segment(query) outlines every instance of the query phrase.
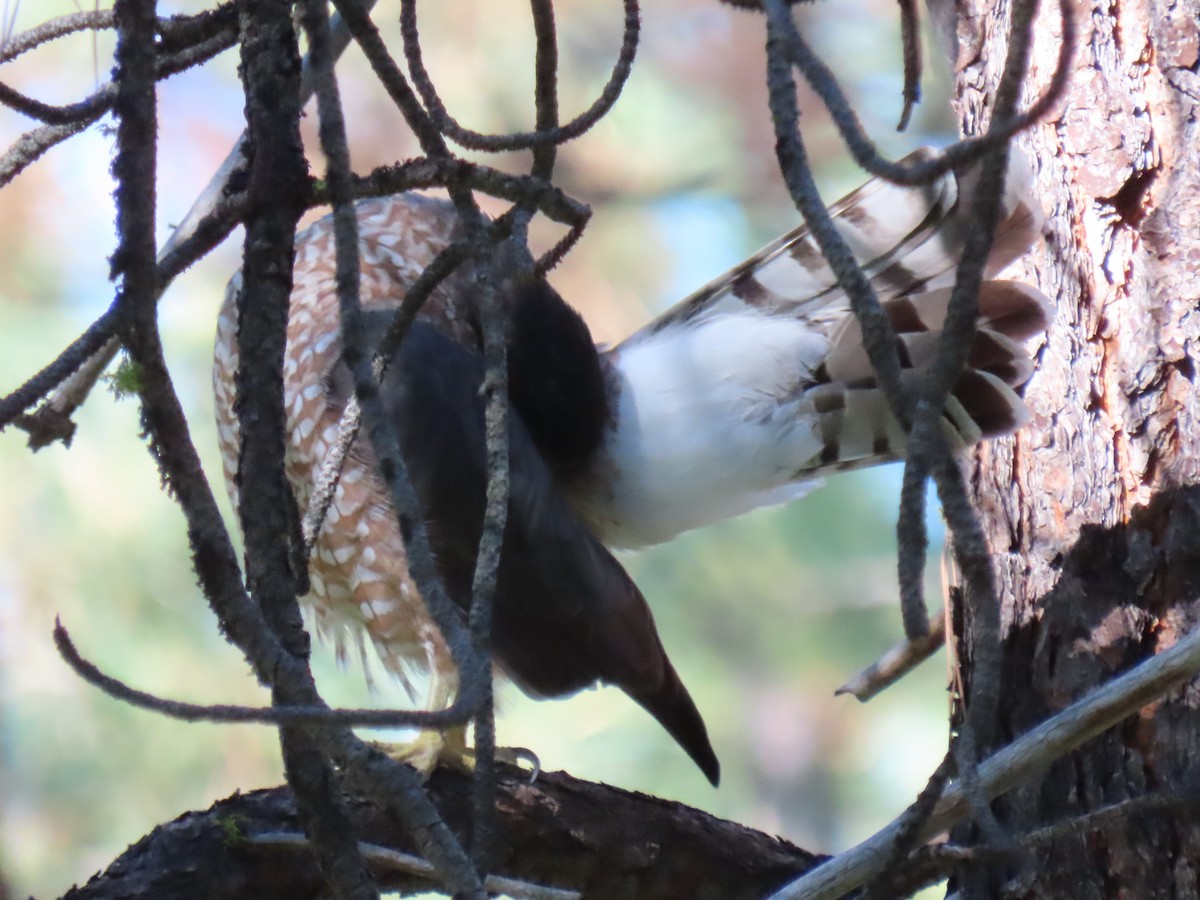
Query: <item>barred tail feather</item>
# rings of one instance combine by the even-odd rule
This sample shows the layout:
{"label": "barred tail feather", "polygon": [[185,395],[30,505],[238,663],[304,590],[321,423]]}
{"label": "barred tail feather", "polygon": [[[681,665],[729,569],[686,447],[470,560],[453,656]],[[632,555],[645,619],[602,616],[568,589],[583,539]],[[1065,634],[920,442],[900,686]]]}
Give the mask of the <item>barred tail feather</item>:
{"label": "barred tail feather", "polygon": [[[943,430],[953,446],[961,447],[1017,430],[1029,417],[1019,392],[1036,367],[1020,341],[1047,328],[1050,301],[1034,288],[1009,282],[988,281],[980,288],[978,329],[967,359],[967,366],[954,387],[942,417]],[[811,392],[820,418],[820,433],[825,446],[820,458],[797,473],[798,477],[812,477],[828,471],[858,468],[902,457],[906,435],[890,412],[862,344],[858,323],[850,318],[835,338],[835,342],[817,375],[825,382]],[[902,365],[914,375],[928,367],[937,355],[951,290],[946,288],[894,299],[883,305],[897,334],[897,349]]]}
{"label": "barred tail feather", "polygon": [[[1052,307],[1048,298],[1031,286],[1005,281],[986,281],[981,287],[978,303],[977,333],[968,358],[968,366],[992,373],[1014,387],[1023,385],[1032,374],[1033,364],[1021,342],[1044,331],[1048,325]],[[951,295],[950,287],[893,299],[882,305],[896,334],[898,354],[904,367],[920,370],[929,365],[936,354]],[[846,317],[832,337],[832,344],[820,373],[826,380],[860,386],[864,380],[875,378],[862,342],[861,331],[854,317]]]}
{"label": "barred tail feather", "polygon": [[[835,224],[883,302],[916,291],[950,286],[967,237],[968,202],[974,191],[975,171],[962,173],[948,172],[927,186],[903,187],[876,178],[829,207]],[[838,325],[849,309],[848,302],[806,225],[801,225],[767,245],[753,256],[690,295],[627,339],[625,345],[636,343],[664,329],[716,315],[736,314],[751,309],[765,314],[794,316],[818,331]],[[1040,237],[1044,218],[1032,192],[1030,166],[1023,157],[1013,154],[993,246],[983,274],[989,279],[1027,252]],[[904,162],[919,163],[928,160],[934,152],[924,148],[908,156]]]}
{"label": "barred tail feather", "polygon": [[[863,468],[903,459],[907,436],[893,415],[881,390],[875,386],[853,388],[832,384],[822,386],[813,392],[819,410],[820,432],[824,445],[821,455],[797,471],[793,478],[807,480],[838,472]],[[989,372],[970,369],[963,372],[948,399],[941,420],[943,432],[952,447],[959,448],[1014,432],[1028,420],[1029,412],[1018,393],[1001,379]]]}
{"label": "barred tail feather", "polygon": [[[615,407],[611,427],[586,481],[574,496],[593,529],[610,546],[639,547],[665,541],[684,531],[799,496],[808,481],[826,472],[882,463],[902,456],[906,437],[881,394],[849,302],[803,226],[782,237],[642,328],[604,356]],[[913,384],[936,357],[957,266],[966,242],[973,174],[950,172],[930,185],[911,189],[875,180],[831,207],[836,225],[869,278],[897,335],[896,351]],[[946,435],[956,447],[1014,431],[1028,416],[1019,392],[1035,367],[1022,343],[1047,327],[1051,304],[1037,289],[993,277],[1037,242],[1043,224],[1023,161],[1014,161],[979,297],[977,335],[941,419]]]}

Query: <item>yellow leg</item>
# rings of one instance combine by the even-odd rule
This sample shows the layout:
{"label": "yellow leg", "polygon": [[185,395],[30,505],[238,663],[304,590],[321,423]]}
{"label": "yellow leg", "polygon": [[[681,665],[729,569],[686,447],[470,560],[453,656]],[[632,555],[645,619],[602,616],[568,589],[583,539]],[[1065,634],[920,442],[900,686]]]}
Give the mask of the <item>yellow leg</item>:
{"label": "yellow leg", "polygon": [[388,755],[415,768],[425,780],[434,770],[443,765],[468,773],[473,770],[473,757],[466,745],[466,726],[456,726],[443,730],[424,730],[412,741],[401,743],[375,744],[377,748]]}
{"label": "yellow leg", "polygon": [[[463,772],[473,772],[472,752],[467,748],[465,724],[441,730],[433,729],[423,730],[412,741],[393,743],[375,743],[375,747],[391,757],[412,766],[426,779],[440,766],[444,765]],[[430,676],[426,708],[431,711],[441,710],[450,706],[457,688],[457,675],[440,674],[434,669]]]}
{"label": "yellow leg", "polygon": [[[474,771],[474,751],[467,746],[466,726],[453,726],[442,730],[432,729],[424,730],[413,740],[401,743],[375,743],[376,748],[397,760],[415,768],[425,781],[441,765],[469,774]],[[426,709],[439,710],[450,706],[457,687],[457,678],[431,675]],[[540,763],[536,755],[524,748],[496,748],[497,760],[516,765],[523,760],[532,764],[531,782],[540,771]]]}

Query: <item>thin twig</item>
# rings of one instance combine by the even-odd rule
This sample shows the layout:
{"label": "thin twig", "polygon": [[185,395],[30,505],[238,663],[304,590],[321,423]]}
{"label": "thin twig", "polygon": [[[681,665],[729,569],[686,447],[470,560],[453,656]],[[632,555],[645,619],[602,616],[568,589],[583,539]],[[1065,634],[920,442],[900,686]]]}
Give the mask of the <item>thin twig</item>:
{"label": "thin twig", "polygon": [[395,510],[409,539],[406,543],[409,570],[428,609],[440,629],[463,679],[463,688],[452,707],[465,724],[477,707],[478,697],[471,694],[472,673],[483,670],[490,679],[489,665],[476,654],[437,571],[420,507],[401,456],[398,441],[383,411],[369,357],[363,351],[356,216],[351,201],[351,181],[339,100],[331,73],[322,79],[320,66],[314,66],[317,76],[317,94],[322,148],[328,161],[327,177],[333,208],[338,293],[343,347],[342,358],[354,377],[355,391],[370,441]]}
{"label": "thin twig", "polygon": [[833,221],[816,188],[798,126],[797,94],[788,52],[789,34],[795,30],[789,13],[781,0],[763,0],[767,21],[767,77],[772,117],[776,136],[776,151],[781,171],[793,200],[841,288],[846,294],[863,334],[863,344],[890,408],[906,429],[910,419],[911,401],[902,380],[894,332],[869,281]]}
{"label": "thin twig", "polygon": [[[951,844],[933,844],[918,849],[912,856],[881,876],[879,900],[897,896],[910,896],[922,888],[945,880],[948,875],[965,863],[1011,863],[1015,862],[1012,845],[996,847],[980,844],[969,847]],[[1084,839],[1092,832],[1134,816],[1152,812],[1183,812],[1194,817],[1200,808],[1195,794],[1183,795],[1156,793],[1110,805],[1015,837],[1016,844],[1023,848],[1033,848],[1070,836]],[[861,900],[875,900],[875,895],[867,894]],[[1122,822],[1122,827],[1129,829],[1130,823]]]}
{"label": "thin twig", "polygon": [[1068,85],[1077,41],[1077,25],[1070,0],[1059,0],[1058,8],[1061,23],[1062,39],[1054,72],[1044,92],[1028,109],[985,135],[961,140],[916,165],[906,165],[885,159],[867,135],[833,73],[803,38],[789,15],[779,19],[775,26],[790,59],[825,105],[856,163],[871,174],[901,185],[918,185],[928,183],[948,171],[971,165],[989,151],[1008,143],[1013,136],[1041,120],[1061,99]]}
{"label": "thin twig", "polygon": [[945,617],[943,613],[932,618],[932,624],[925,634],[914,640],[905,640],[890,649],[874,663],[847,681],[835,691],[835,695],[850,694],[861,702],[865,703],[899,680],[939,650],[945,643]]}
{"label": "thin twig", "polygon": [[104,10],[83,11],[58,17],[39,24],[31,29],[14,35],[0,45],[0,63],[6,63],[57,38],[80,31],[95,30],[105,30],[113,27],[113,10]]}
{"label": "thin twig", "polygon": [[488,152],[499,152],[561,145],[585,133],[611,109],[622,92],[631,72],[638,45],[640,28],[640,12],[637,0],[623,0],[624,22],[622,45],[608,81],[590,107],[565,125],[548,126],[539,122],[534,131],[499,135],[486,134],[462,126],[446,109],[425,67],[415,24],[415,0],[404,0],[402,15],[408,16],[411,24],[405,33],[413,37],[405,45],[405,54],[414,83],[434,124],[447,137],[464,148]]}
{"label": "thin twig", "polygon": [[1071,835],[1083,836],[1121,820],[1151,812],[1180,811],[1193,817],[1200,813],[1200,797],[1194,791],[1182,794],[1160,792],[1119,802],[1019,835],[1017,839],[1022,846],[1031,847],[1047,844]]}
{"label": "thin twig", "polygon": [[[936,373],[917,408],[902,382],[892,330],[864,273],[858,267],[817,194],[798,129],[795,88],[789,62],[803,63],[807,50],[781,0],[764,0],[768,37],[768,84],[780,167],[792,195],[861,326],[864,346],[890,409],[904,428],[919,426],[911,436],[899,526],[901,591],[906,633],[911,641],[928,633],[928,620],[920,587],[926,544],[923,518],[925,473],[932,468],[956,541],[960,564],[969,580],[981,620],[981,640],[987,641],[989,621],[998,633],[998,607],[985,544],[939,423],[948,389],[960,369],[973,332],[978,289],[988,254],[1002,191],[1007,144],[998,146],[999,162],[984,169],[978,194],[987,198],[972,206],[972,222],[956,288],[957,308],[952,307]],[[996,695],[995,678],[981,682],[982,691],[960,733],[960,746],[990,748]],[[1016,95],[1024,75],[1025,61],[1020,48],[1011,47],[1004,82],[1004,104],[999,106],[992,123],[998,131],[1015,115]],[[963,784],[971,788],[977,781],[973,758],[959,758]],[[984,827],[999,830],[985,804],[972,792]],[[822,97],[835,103],[842,99],[830,74]],[[1014,25],[1014,45],[1028,39],[1028,21]],[[995,673],[998,663],[989,656],[980,674]],[[805,73],[809,79],[828,70],[813,63]],[[848,106],[844,110],[858,127]],[[995,647],[980,652],[995,655]]]}
{"label": "thin twig", "polygon": [[[360,852],[367,861],[381,868],[386,868],[438,882],[436,870],[429,862],[418,857],[376,844],[359,842]],[[483,881],[484,889],[490,894],[503,894],[518,900],[578,900],[582,895],[574,891],[543,886],[503,876],[489,875]],[[264,832],[246,836],[240,839],[250,845],[265,847],[281,847],[307,850],[312,846],[303,834],[291,832]]]}
{"label": "thin twig", "polygon": [[[477,279],[481,323],[483,327],[485,420],[487,471],[485,515],[472,582],[468,624],[475,647],[487,660],[491,658],[492,612],[508,512],[510,488],[508,375],[507,368],[507,312],[502,303],[497,278]],[[482,686],[483,696],[475,717],[476,768],[472,796],[475,815],[476,832],[472,835],[472,852],[478,864],[486,869],[490,862],[496,827],[495,798],[495,735],[493,686],[489,672]],[[482,261],[477,253],[474,261],[477,269]]]}
{"label": "thin twig", "polygon": [[[454,182],[497,198],[524,204],[536,209],[553,221],[574,227],[591,216],[588,207],[545,179],[524,175],[513,175],[485,165],[455,158],[419,158],[388,166],[382,166],[363,176],[354,176],[353,197],[359,198],[389,195],[408,190],[446,186]],[[329,203],[327,186],[313,192],[314,205]]]}
{"label": "thin twig", "polygon": [[[486,513],[474,571],[468,622],[475,644],[490,656],[493,606],[509,505],[510,484],[508,375],[507,368],[507,316],[494,280],[490,278],[481,293],[480,319],[483,327],[485,371],[484,381],[487,464]],[[471,842],[473,858],[484,872],[491,867],[497,830],[495,757],[496,749],[493,684],[489,681],[485,686],[484,700],[475,718],[475,746],[477,766],[471,788],[475,827]],[[554,10],[549,0],[530,0],[536,40],[534,97],[536,127],[540,130],[554,129],[558,124],[558,48]],[[532,268],[527,242],[527,226],[533,207],[521,200],[512,213],[513,227],[507,249],[516,262],[516,271],[507,273],[510,278],[527,278]],[[535,145],[530,176],[550,182],[557,154],[555,144]]]}
{"label": "thin twig", "polygon": [[947,752],[916,799],[895,822],[896,830],[889,852],[889,858],[876,878],[867,882],[862,900],[885,900],[893,895],[892,888],[893,881],[889,876],[892,871],[904,865],[912,852],[920,842],[920,830],[945,792],[954,770],[954,762],[951,753]]}
{"label": "thin twig", "polygon": [[[427,608],[439,628],[466,686],[452,704],[469,716],[478,708],[480,685],[490,677],[490,665],[472,645],[459,621],[436,568],[412,485],[407,476],[396,436],[384,414],[369,359],[363,352],[363,329],[361,309],[357,219],[352,203],[349,154],[338,86],[334,75],[325,2],[310,0],[304,6],[319,119],[319,138],[327,163],[326,175],[333,204],[336,280],[342,339],[342,359],[354,376],[355,392],[381,472],[388,487],[396,514],[401,518],[401,532],[407,534],[406,546],[409,568]],[[434,860],[440,879],[457,895],[481,898],[486,896],[476,869],[435,812],[441,838],[440,856]],[[412,820],[418,809],[403,796],[396,798],[406,819]]]}
{"label": "thin twig", "polygon": [[441,134],[434,125],[402,72],[389,52],[376,26],[352,0],[334,0],[335,6],[343,16],[350,33],[359,45],[377,77],[416,136],[423,151],[431,157],[446,159],[450,155]]}
{"label": "thin twig", "polygon": [[907,129],[915,105],[920,101],[921,59],[921,51],[918,14],[915,0],[899,0],[899,7],[901,15],[901,34],[903,53],[904,84],[903,91],[903,107],[897,130],[902,132]]}
{"label": "thin twig", "polygon": [[[53,106],[30,98],[0,83],[0,103],[26,115],[51,125],[90,124],[112,108],[116,97],[117,85],[110,81],[82,101],[64,106]],[[236,29],[228,28],[198,44],[158,58],[156,78],[162,80],[202,63],[234,45],[237,36]]]}
{"label": "thin twig", "polygon": [[[115,335],[122,326],[117,308],[113,305],[51,363],[11,394],[0,400],[0,430],[12,421],[28,432],[30,447],[36,450],[54,441],[69,444],[75,430],[72,414],[85,400],[119,348]],[[160,253],[157,269],[157,284],[160,288],[226,238],[243,216],[244,206],[239,196],[220,202],[200,221],[187,239]],[[20,414],[53,390],[53,395],[35,413],[25,416]]]}
{"label": "thin twig", "polygon": [[34,375],[12,393],[0,399],[0,430],[12,423],[19,415],[74,372],[89,359],[113,337],[122,324],[118,306],[113,304],[81,335],[49,364]]}
{"label": "thin twig", "polygon": [[55,146],[84,130],[105,112],[107,108],[96,113],[94,118],[75,121],[59,125],[44,125],[23,134],[11,144],[0,158],[0,188],[10,182],[26,168]]}
{"label": "thin twig", "polygon": [[211,722],[227,724],[246,723],[277,725],[289,724],[336,725],[347,727],[437,727],[440,722],[449,725],[454,723],[445,711],[386,710],[363,708],[344,708],[334,709],[324,705],[256,707],[226,704],[202,704],[166,699],[132,687],[103,672],[93,663],[82,657],[65,627],[56,617],[53,638],[61,657],[77,675],[112,698],[149,711],[187,722]]}
{"label": "thin twig", "polygon": [[[161,293],[177,274],[224,239],[241,220],[243,212],[236,199],[228,196],[229,186],[245,169],[244,136],[239,138],[221,166],[160,250],[158,285]],[[96,348],[87,359],[75,361],[67,372],[64,365],[55,369],[59,380],[45,386],[31,398],[25,393],[24,411],[52,388],[54,392],[45,406],[32,416],[28,424],[31,434],[62,435],[69,439],[75,430],[70,417],[86,400],[100,375],[116,355],[119,345],[111,340]],[[0,160],[0,187],[53,146],[85,128],[90,121],[61,126],[44,126],[23,136]],[[349,45],[349,33],[341,17],[335,17],[331,27],[331,48],[337,56]],[[301,73],[301,103],[305,102],[312,94],[310,63],[306,58]],[[165,34],[192,28],[192,20],[160,20],[160,29]],[[377,0],[344,0],[357,9],[369,10]],[[197,19],[210,14],[214,16],[232,4],[224,4],[215,10],[192,17]],[[160,73],[172,64],[160,62]],[[9,420],[6,416],[0,416],[0,427]],[[72,347],[84,340],[86,333]]]}
{"label": "thin twig", "polygon": [[[936,356],[925,375],[922,394],[917,403],[904,480],[910,480],[909,468],[924,482],[923,467],[932,469],[952,537],[956,563],[964,578],[968,608],[973,616],[972,656],[975,664],[965,719],[982,754],[991,751],[1000,689],[1000,611],[987,543],[958,467],[941,436],[940,413],[965,364],[976,330],[979,291],[999,216],[1007,171],[1007,146],[992,151],[982,162],[978,184],[971,201],[968,232]],[[1030,57],[1037,0],[1015,0],[1009,32],[1009,50],[995,100],[989,130],[1000,130],[1015,116]],[[921,518],[909,517],[908,526],[924,532],[923,509]]]}
{"label": "thin twig", "polygon": [[[112,9],[97,9],[68,14],[45,21],[30,29],[0,41],[0,64],[9,62],[26,53],[64,36],[82,31],[102,31],[114,27],[114,14]],[[162,39],[159,48],[161,52],[172,53],[185,45],[198,43],[209,38],[235,15],[235,4],[230,0],[214,8],[191,16],[175,16],[157,19],[156,30]]]}
{"label": "thin twig", "polygon": [[[1133,668],[1029,731],[995,753],[978,766],[980,793],[990,799],[1003,794],[1047,768],[1055,761],[1171,691],[1183,686],[1200,672],[1200,630],[1186,636],[1179,643]],[[864,842],[840,854],[773,895],[772,900],[835,900],[860,886],[883,871],[904,817],[900,817]],[[951,785],[919,830],[918,837],[922,843],[963,821],[970,812],[970,802],[960,785]]]}
{"label": "thin twig", "polygon": [[[964,576],[966,606],[972,618],[971,645],[974,668],[965,715],[953,745],[960,786],[970,799],[976,824],[989,844],[1011,844],[980,790],[976,762],[992,749],[1000,691],[1000,608],[987,542],[941,428],[942,412],[973,345],[978,315],[978,298],[1002,205],[1009,150],[1006,143],[988,152],[981,161],[978,179],[966,220],[967,236],[935,358],[925,373],[913,414],[904,473],[897,533],[900,546],[898,569],[905,626],[909,638],[919,637],[929,626],[923,598],[923,573],[927,550],[925,519],[925,481],[932,472],[950,531],[957,566]],[[1009,34],[1009,53],[997,92],[990,129],[1000,131],[1015,116],[1028,65],[1036,0],[1020,0],[1014,4]]]}
{"label": "thin twig", "polygon": [[[424,302],[467,256],[468,250],[464,242],[456,242],[438,253],[406,291],[404,299],[394,314],[388,330],[376,351],[371,364],[376,383],[382,382],[390,362]],[[347,457],[361,427],[361,410],[356,396],[351,396],[339,420],[337,436],[323,460],[302,524],[305,559],[310,558],[318,536],[336,493]]]}

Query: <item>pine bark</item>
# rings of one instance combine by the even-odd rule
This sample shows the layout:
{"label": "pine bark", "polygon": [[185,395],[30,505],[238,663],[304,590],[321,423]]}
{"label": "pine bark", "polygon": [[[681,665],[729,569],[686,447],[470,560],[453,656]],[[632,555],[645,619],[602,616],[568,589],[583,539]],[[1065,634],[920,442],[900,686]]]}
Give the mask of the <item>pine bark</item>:
{"label": "pine bark", "polygon": [[[1200,333],[1200,83],[1198,71],[1198,0],[1137,0],[1130,4],[1075,8],[1081,37],[1068,96],[1055,113],[1021,140],[1038,164],[1036,182],[1049,219],[1046,246],[1021,273],[1057,301],[1057,314],[1026,395],[1034,420],[1012,441],[984,445],[974,459],[971,478],[993,555],[1002,607],[1002,668],[997,740],[1004,743],[1139,662],[1173,645],[1200,617],[1200,412],[1195,382]],[[1194,681],[1057,762],[1041,779],[1026,784],[992,804],[1000,822],[1012,836],[1137,798],[1159,795],[1168,805],[1072,833],[1036,850],[1031,872],[1004,896],[1027,898],[1197,898],[1200,875],[1200,691]],[[1007,0],[966,0],[964,22],[984,23],[985,52],[960,51],[959,111],[966,133],[981,131],[1002,60]],[[1057,11],[1041,10],[1030,91],[1047,82],[1058,50]],[[975,673],[971,616],[957,616],[958,675],[969,700]],[[965,896],[997,896],[1016,870],[999,868],[981,883],[962,884]]]}

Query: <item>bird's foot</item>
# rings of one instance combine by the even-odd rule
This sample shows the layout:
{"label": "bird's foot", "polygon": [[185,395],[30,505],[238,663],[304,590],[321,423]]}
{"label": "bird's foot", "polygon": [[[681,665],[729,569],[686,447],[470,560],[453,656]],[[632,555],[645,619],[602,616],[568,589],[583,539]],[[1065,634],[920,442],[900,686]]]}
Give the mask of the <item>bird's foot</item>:
{"label": "bird's foot", "polygon": [[[394,759],[416,769],[423,781],[427,781],[435,770],[443,766],[462,773],[471,774],[475,768],[475,750],[467,746],[465,728],[460,727],[444,730],[424,730],[412,741],[391,743],[374,742],[372,746]],[[534,781],[540,773],[540,761],[533,752],[525,748],[497,747],[495,754],[497,760],[518,766],[523,761],[531,765],[530,783]]]}
{"label": "bird's foot", "polygon": [[423,730],[412,740],[401,742],[376,742],[371,745],[391,758],[417,769],[423,781],[428,780],[433,771],[442,766],[464,773],[472,773],[474,766],[473,752],[466,746],[466,727],[456,727],[445,730]]}

